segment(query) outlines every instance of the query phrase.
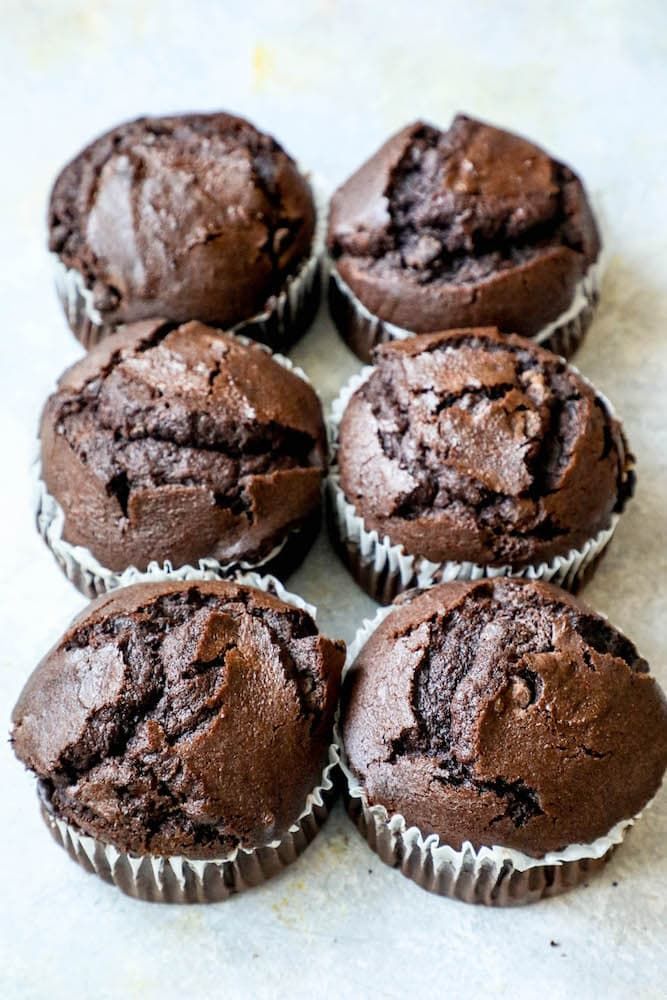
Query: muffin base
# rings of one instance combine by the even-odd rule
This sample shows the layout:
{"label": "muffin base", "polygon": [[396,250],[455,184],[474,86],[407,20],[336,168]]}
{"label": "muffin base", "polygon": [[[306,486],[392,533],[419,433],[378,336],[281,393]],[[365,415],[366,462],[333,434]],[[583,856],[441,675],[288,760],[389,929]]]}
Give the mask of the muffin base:
{"label": "muffin base", "polygon": [[327,520],[331,541],[341,560],[357,583],[379,604],[389,604],[398,594],[415,587],[423,588],[446,582],[502,577],[514,577],[545,580],[576,593],[591,579],[613,535],[620,515],[612,515],[610,526],[585,543],[581,550],[572,549],[565,555],[556,557],[549,562],[518,567],[482,565],[471,562],[446,561],[438,563],[407,553],[401,545],[393,545],[387,536],[381,539],[377,531],[369,531],[355,509],[346,499],[337,476],[334,472],[329,478],[327,485]]}
{"label": "muffin base", "polygon": [[247,889],[257,886],[282,871],[302,854],[324,824],[336,795],[334,772],[338,765],[338,751],[332,745],[320,783],[309,795],[303,812],[280,840],[251,850],[240,847],[226,857],[209,860],[129,854],[86,834],[55,815],[47,790],[40,782],[37,787],[41,814],[54,839],[81,867],[117,887],[128,896],[150,902],[175,903],[205,903],[218,902]]}
{"label": "muffin base", "polygon": [[151,562],[145,571],[131,565],[122,571],[114,571],[101,564],[87,548],[71,544],[63,538],[64,513],[39,476],[39,466],[37,466],[35,517],[37,529],[64,574],[79,591],[91,599],[122,586],[130,585],[148,574],[153,578],[162,574],[172,579],[196,579],[203,571],[208,579],[234,579],[240,574],[257,571],[286,579],[300,566],[319,533],[322,513],[318,509],[298,529],[294,529],[263,559],[253,563],[243,560],[227,564],[210,557],[201,558],[196,566],[190,565],[175,567],[169,562],[162,564]]}
{"label": "muffin base", "polygon": [[[382,320],[364,306],[340,275],[334,263],[329,262],[328,303],[332,319],[340,335],[350,349],[365,363],[372,361],[372,354],[375,347],[382,343],[395,340],[403,340],[415,335],[415,331],[411,331]],[[593,264],[589,269],[577,288],[572,304],[566,311],[531,339],[553,352],[566,358],[572,356],[581,344],[590,325],[599,299],[597,265]]]}
{"label": "muffin base", "polygon": [[[468,903],[496,906],[522,905],[560,894],[585,882],[601,870],[640,815],[618,822],[606,835],[589,844],[573,844],[559,852],[551,852],[540,858],[534,858],[512,849],[500,846],[484,847],[477,850],[467,841],[459,851],[441,842],[437,835],[424,836],[417,827],[409,827],[404,817],[397,813],[390,815],[383,805],[370,805],[364,790],[349,767],[340,735],[338,713],[333,734],[339,748],[339,764],[343,779],[343,796],[348,814],[375,853],[389,866],[395,868],[427,891]],[[363,622],[348,649],[343,679],[369,638],[390,612],[392,608],[380,608],[374,618]]]}
{"label": "muffin base", "polygon": [[[320,261],[323,250],[328,214],[327,201],[318,183],[312,185],[316,209],[316,222],[310,254],[301,264],[295,273],[287,277],[283,289],[269,301],[264,311],[231,327],[227,332],[237,333],[264,344],[273,350],[286,350],[304,334],[315,318],[321,297],[321,270]],[[105,323],[101,313],[94,307],[92,292],[87,288],[80,272],[73,268],[67,268],[57,255],[53,254],[56,290],[72,332],[87,350],[115,332],[121,324]],[[211,326],[221,325],[212,321]]]}
{"label": "muffin base", "polygon": [[343,792],[348,814],[373,850],[384,863],[392,867],[427,891],[467,903],[499,907],[523,905],[563,893],[587,881],[602,870],[616,848],[612,846],[600,857],[535,866],[523,871],[514,867],[511,861],[479,860],[474,851],[462,852],[461,861],[450,861],[438,854],[439,847],[429,847],[416,829],[401,831],[392,826],[392,821],[384,820],[361,799],[352,797],[347,789]]}

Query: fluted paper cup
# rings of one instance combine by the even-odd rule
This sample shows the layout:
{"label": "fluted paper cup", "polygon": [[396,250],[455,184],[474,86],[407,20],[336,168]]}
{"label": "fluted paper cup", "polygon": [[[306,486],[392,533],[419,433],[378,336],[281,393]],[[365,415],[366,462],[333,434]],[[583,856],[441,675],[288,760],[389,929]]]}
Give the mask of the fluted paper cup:
{"label": "fluted paper cup", "polygon": [[[381,319],[366,308],[340,274],[333,260],[328,260],[328,299],[331,315],[341,336],[353,352],[363,361],[367,363],[372,360],[373,349],[380,344],[394,340],[403,340],[416,335],[416,332]],[[531,338],[541,346],[567,358],[573,355],[580,345],[591,323],[599,298],[599,290],[601,282],[601,266],[599,262],[594,262],[577,285],[571,304],[566,310]]]}

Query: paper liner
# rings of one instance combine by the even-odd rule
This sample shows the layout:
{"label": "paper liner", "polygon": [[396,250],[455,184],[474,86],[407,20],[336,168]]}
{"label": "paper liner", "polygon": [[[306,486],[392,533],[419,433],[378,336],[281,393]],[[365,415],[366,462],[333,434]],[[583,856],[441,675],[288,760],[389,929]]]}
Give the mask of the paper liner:
{"label": "paper liner", "polygon": [[[328,298],[331,315],[341,336],[353,352],[363,361],[367,363],[372,360],[372,350],[379,344],[394,340],[403,340],[413,336],[415,332],[382,320],[367,309],[340,275],[333,261],[329,260]],[[601,275],[600,264],[597,262],[590,266],[583,278],[577,285],[571,305],[559,316],[531,338],[542,346],[566,358],[574,354],[583,340],[592,320],[599,297],[599,287]]]}
{"label": "paper liner", "polygon": [[[337,717],[333,735],[339,747],[340,767],[345,780],[343,793],[348,813],[370,846],[385,863],[395,868],[426,890],[466,902],[495,906],[520,905],[558,894],[578,885],[600,870],[641,814],[620,821],[604,836],[589,844],[571,844],[562,851],[550,852],[539,859],[503,846],[482,847],[477,850],[467,841],[458,851],[441,841],[435,833],[425,837],[416,826],[409,827],[404,817],[399,813],[390,814],[383,805],[370,805],[361,784],[348,765]],[[343,678],[351,667],[369,637],[394,608],[380,608],[373,620],[364,620],[348,650]]]}
{"label": "paper liner", "polygon": [[[333,542],[343,561],[355,579],[371,597],[383,604],[389,603],[400,593],[413,587],[427,587],[444,582],[508,576],[545,580],[575,592],[589,579],[613,535],[620,517],[619,513],[612,514],[609,527],[600,531],[579,549],[574,549],[549,561],[519,567],[483,565],[467,561],[432,562],[424,557],[407,553],[402,545],[393,544],[387,534],[381,538],[377,530],[369,530],[361,516],[347,499],[341,487],[336,461],[338,430],[344,411],[352,395],[370,376],[374,369],[368,365],[350,379],[333,402],[329,422],[331,465],[327,481],[328,519]],[[571,369],[593,388],[611,416],[615,412],[609,401],[570,364]],[[633,474],[629,468],[625,476]]]}
{"label": "paper liner", "polygon": [[[182,856],[168,857],[127,853],[82,832],[74,825],[59,818],[52,809],[48,792],[43,783],[37,783],[42,817],[56,842],[88,872],[94,873],[132,897],[148,901],[171,903],[201,903],[216,902],[264,882],[293,862],[303,852],[325,822],[336,794],[334,779],[339,760],[338,748],[331,744],[319,784],[309,794],[300,815],[280,839],[253,849],[241,847],[218,859],[193,859]],[[289,593],[276,578],[250,573],[238,578],[239,582],[273,594],[285,602],[316,616],[316,609],[296,595]],[[161,579],[172,580],[176,575],[160,573],[154,569],[138,576],[130,582],[155,582]],[[177,579],[215,579],[215,574],[191,570],[187,576],[178,574]]]}
{"label": "paper liner", "polygon": [[[282,291],[271,299],[267,308],[262,312],[237,324],[227,332],[240,333],[275,350],[289,348],[310,326],[318,309],[321,291],[321,259],[324,248],[328,217],[328,201],[320,179],[305,174],[311,185],[316,211],[316,221],[310,255],[301,264],[295,273],[287,277]],[[80,272],[64,265],[57,254],[52,254],[56,289],[68,322],[74,334],[86,349],[90,349],[117,329],[121,324],[105,323],[102,314],[93,306],[93,293],[86,285]]]}
{"label": "paper liner", "polygon": [[[37,529],[62,571],[78,590],[91,599],[115,588],[133,583],[144,572],[132,565],[121,571],[114,571],[103,565],[88,548],[68,542],[63,536],[65,515],[57,500],[49,493],[41,477],[41,462],[39,458],[34,462],[35,489],[34,500]],[[169,560],[163,563],[151,562],[147,570],[156,573],[169,573],[173,579],[190,579],[201,571],[211,574],[208,578],[228,579],[242,572],[261,569],[286,577],[297,568],[312,544],[320,528],[320,512],[318,508],[306,523],[289,531],[279,544],[261,559],[253,561],[239,560],[223,563],[213,557],[202,557],[195,566],[187,564],[176,568]],[[239,334],[233,334],[244,345],[254,344],[272,356],[273,360],[300,378],[313,388],[312,384],[305,372],[288,358],[271,352],[269,347]]]}

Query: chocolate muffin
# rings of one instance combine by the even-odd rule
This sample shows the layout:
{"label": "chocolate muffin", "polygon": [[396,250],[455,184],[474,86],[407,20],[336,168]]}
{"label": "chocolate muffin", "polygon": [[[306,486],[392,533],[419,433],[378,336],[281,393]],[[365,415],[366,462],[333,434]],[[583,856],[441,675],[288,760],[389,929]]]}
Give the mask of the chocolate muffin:
{"label": "chocolate muffin", "polygon": [[601,249],[597,228],[583,186],[573,171],[527,140],[464,115],[457,115],[446,132],[418,121],[392,137],[335,192],[331,205],[327,245],[334,264],[330,285],[332,317],[351,348],[365,361],[377,342],[447,328],[491,325],[543,341],[558,353],[572,354],[589,324],[597,297],[594,265]]}
{"label": "chocolate muffin", "polygon": [[[380,346],[375,352],[375,366],[346,405],[339,428],[338,469],[343,496],[363,521],[364,528],[419,559],[439,565],[451,561],[516,571],[564,558],[610,527],[631,493],[634,477],[622,430],[603,397],[563,360],[524,338],[490,329],[455,330],[424,335]],[[346,542],[344,522],[339,533]]]}
{"label": "chocolate muffin", "polygon": [[60,261],[59,288],[72,330],[88,347],[121,324],[158,316],[180,323],[195,319],[230,329],[263,314],[274,314],[271,321],[248,326],[244,333],[270,342],[294,339],[305,329],[316,309],[319,291],[316,260],[286,303],[287,290],[312,253],[317,217],[310,184],[278,143],[246,121],[227,113],[145,117],[117,126],[88,145],[62,170],[53,187],[48,213],[49,248]]}
{"label": "chocolate muffin", "polygon": [[[266,349],[194,322],[181,326],[155,320],[129,326],[97,346],[63,375],[54,394],[48,399],[41,420],[42,475],[46,488],[65,514],[61,538],[54,538],[48,523],[41,529],[67,572],[81,587],[87,578],[75,573],[82,554],[71,547],[82,546],[100,563],[99,574],[168,561],[176,568],[206,558],[226,568],[259,564],[278,556],[280,570],[286,573],[301,560],[319,526],[321,480],[326,468],[326,442],[320,403],[309,382],[273,358]],[[97,580],[93,592],[107,585]]]}
{"label": "chocolate muffin", "polygon": [[403,595],[366,642],[349,671],[343,688],[341,726],[348,766],[362,787],[369,806],[383,805],[389,815],[399,813],[425,837],[431,833],[458,852],[468,841],[477,850],[498,845],[538,858],[575,844],[589,845],[641,811],[660,786],[667,763],[667,701],[632,643],[600,616],[562,590],[544,582],[500,579],[448,584]]}
{"label": "chocolate muffin", "polygon": [[[345,647],[320,635],[310,614],[258,589],[223,581],[161,582],[123,588],[92,603],[72,624],[31,675],[14,709],[12,739],[16,756],[37,775],[50,822],[65,822],[75,835],[86,835],[123,853],[192,859],[222,859],[238,848],[250,851],[280,842],[291,843],[290,829],[298,822],[310,793],[320,785],[330,742]],[[285,864],[290,850],[263,852],[267,876]],[[292,852],[297,854],[311,838],[303,828]],[[213,888],[215,869],[200,877]]]}

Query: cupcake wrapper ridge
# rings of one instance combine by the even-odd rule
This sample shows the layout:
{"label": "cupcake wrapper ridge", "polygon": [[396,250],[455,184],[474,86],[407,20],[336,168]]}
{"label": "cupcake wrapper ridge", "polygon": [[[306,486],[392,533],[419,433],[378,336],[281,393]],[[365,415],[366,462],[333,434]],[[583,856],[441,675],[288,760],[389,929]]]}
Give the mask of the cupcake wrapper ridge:
{"label": "cupcake wrapper ridge", "polygon": [[338,764],[337,750],[332,746],[320,782],[309,795],[303,813],[280,840],[251,850],[240,848],[227,857],[211,860],[197,860],[180,857],[141,856],[128,854],[83,833],[54,814],[44,790],[39,788],[41,814],[55,841],[86,870],[113,884],[126,894],[141,900],[168,903],[201,903],[218,902],[246,889],[256,886],[277,874],[298,858],[318,833],[326,819],[335,796],[333,776]]}
{"label": "cupcake wrapper ridge", "polygon": [[[352,351],[367,364],[371,359],[373,348],[380,344],[395,340],[404,340],[416,335],[414,331],[403,328],[381,319],[367,309],[340,275],[333,261],[328,260],[328,298],[331,315],[340,334]],[[572,302],[568,309],[531,338],[541,346],[567,358],[574,354],[583,340],[592,320],[599,297],[599,288],[601,277],[601,266],[598,260],[588,270],[577,286]]]}

